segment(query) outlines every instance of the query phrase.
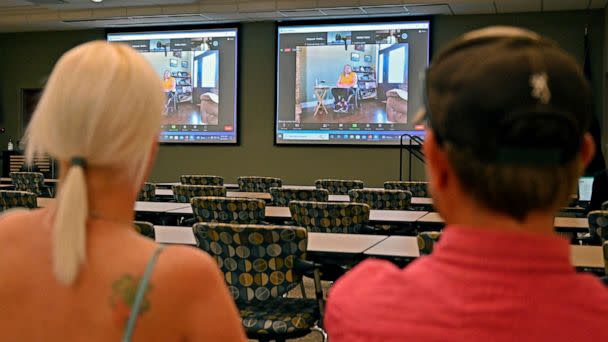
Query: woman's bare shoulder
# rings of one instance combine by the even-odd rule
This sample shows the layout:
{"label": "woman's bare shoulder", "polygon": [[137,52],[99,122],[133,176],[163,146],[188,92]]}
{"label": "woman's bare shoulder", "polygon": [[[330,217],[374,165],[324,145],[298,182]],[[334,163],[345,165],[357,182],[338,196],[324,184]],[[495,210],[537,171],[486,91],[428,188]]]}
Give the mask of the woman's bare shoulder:
{"label": "woman's bare shoulder", "polygon": [[213,280],[217,280],[221,278],[218,265],[214,259],[206,253],[193,247],[183,246],[167,246],[164,250],[158,264],[159,270],[159,275],[163,275],[163,280],[167,280],[171,283],[172,282],[177,286],[183,289],[188,290],[187,285],[185,289],[184,284],[194,284],[193,290],[199,291],[206,286],[201,284],[213,285]]}
{"label": "woman's bare shoulder", "polygon": [[44,209],[31,210],[19,208],[6,210],[0,214],[0,240],[4,237],[9,236],[15,233],[23,233],[26,227],[30,226],[42,218],[42,216]]}

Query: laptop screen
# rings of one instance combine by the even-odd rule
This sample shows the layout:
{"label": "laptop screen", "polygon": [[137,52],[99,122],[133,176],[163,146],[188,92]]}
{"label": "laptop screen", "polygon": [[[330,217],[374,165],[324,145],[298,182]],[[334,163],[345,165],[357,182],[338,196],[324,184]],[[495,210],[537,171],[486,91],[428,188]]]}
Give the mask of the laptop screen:
{"label": "laptop screen", "polygon": [[593,181],[593,177],[581,177],[580,179],[579,177],[578,188],[578,193],[579,201],[587,201],[587,202],[591,200]]}

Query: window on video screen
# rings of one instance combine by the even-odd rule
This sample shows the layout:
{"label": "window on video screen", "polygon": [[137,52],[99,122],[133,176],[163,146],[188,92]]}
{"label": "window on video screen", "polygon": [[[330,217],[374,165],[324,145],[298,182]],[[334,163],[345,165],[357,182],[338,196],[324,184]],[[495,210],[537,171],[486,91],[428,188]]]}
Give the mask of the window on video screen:
{"label": "window on video screen", "polygon": [[165,96],[165,105],[162,122],[161,142],[194,143],[236,143],[236,88],[237,28],[226,29],[127,33],[108,33],[108,40],[127,44],[139,51],[152,65],[159,75]]}
{"label": "window on video screen", "polygon": [[422,76],[428,64],[429,54],[429,21],[418,22],[354,24],[305,26],[279,26],[277,93],[277,143],[342,144],[399,144],[401,135],[406,134],[422,136],[423,127],[414,123],[413,118],[422,104]]}

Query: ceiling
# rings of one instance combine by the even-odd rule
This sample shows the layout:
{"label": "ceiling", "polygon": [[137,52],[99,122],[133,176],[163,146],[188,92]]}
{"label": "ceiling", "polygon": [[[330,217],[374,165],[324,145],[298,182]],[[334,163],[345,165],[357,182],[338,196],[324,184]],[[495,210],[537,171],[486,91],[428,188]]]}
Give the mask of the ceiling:
{"label": "ceiling", "polygon": [[90,0],[0,0],[0,32],[48,30],[67,30],[71,29],[151,25],[192,24],[243,21],[309,19],[347,17],[437,15],[495,14],[503,13],[555,11],[597,9],[606,8],[608,0],[223,0],[105,0],[101,3],[95,3]]}

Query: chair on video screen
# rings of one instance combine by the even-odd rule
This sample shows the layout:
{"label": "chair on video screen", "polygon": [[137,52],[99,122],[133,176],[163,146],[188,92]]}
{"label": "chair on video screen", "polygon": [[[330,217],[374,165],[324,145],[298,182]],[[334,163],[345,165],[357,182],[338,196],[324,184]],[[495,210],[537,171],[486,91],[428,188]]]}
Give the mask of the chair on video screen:
{"label": "chair on video screen", "polygon": [[[334,97],[334,112],[343,113],[354,113],[354,111],[360,107],[360,93],[358,87],[348,88],[335,87],[331,89],[332,96]],[[343,99],[346,104],[346,108],[342,105],[339,104]]]}

